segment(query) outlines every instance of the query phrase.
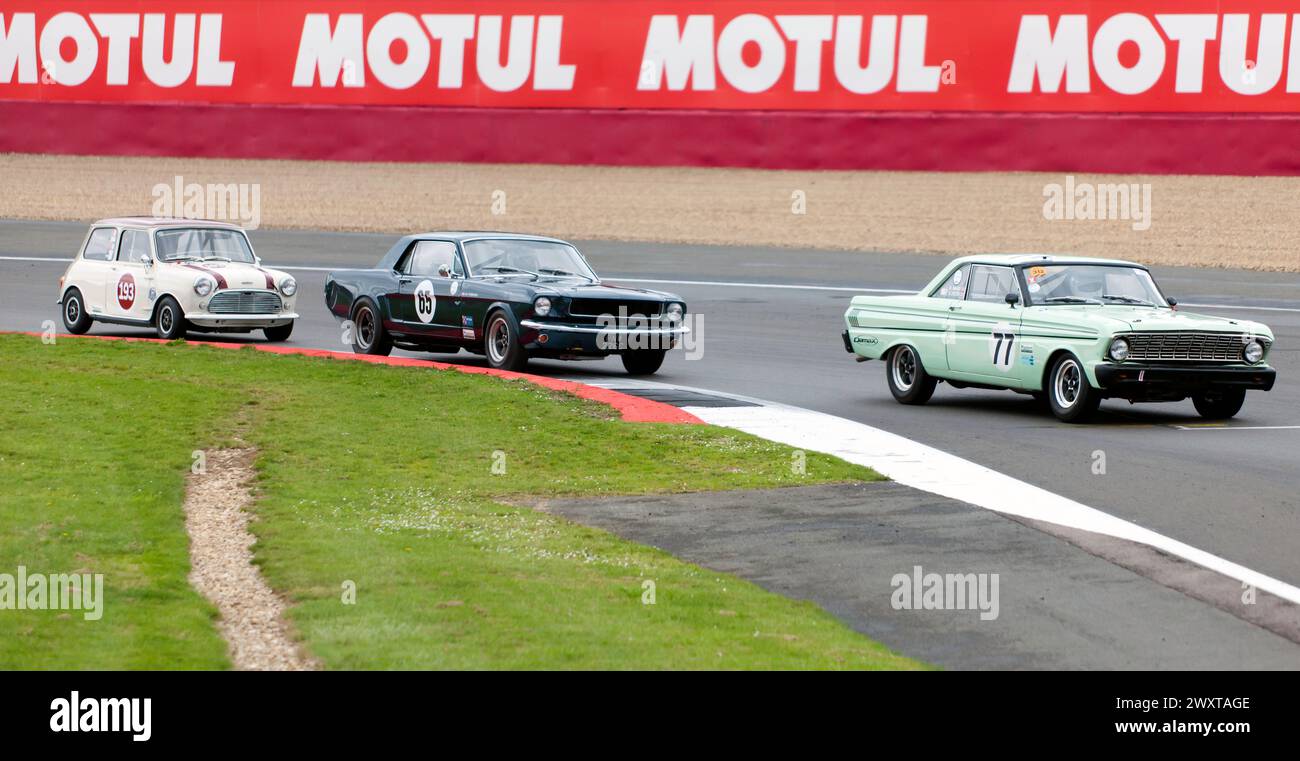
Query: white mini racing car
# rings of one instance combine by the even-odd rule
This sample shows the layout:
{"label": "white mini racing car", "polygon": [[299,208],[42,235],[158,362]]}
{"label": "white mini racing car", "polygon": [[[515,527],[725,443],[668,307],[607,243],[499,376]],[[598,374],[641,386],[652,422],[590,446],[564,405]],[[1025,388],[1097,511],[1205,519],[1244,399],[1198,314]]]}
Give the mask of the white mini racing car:
{"label": "white mini racing car", "polygon": [[259,328],[272,343],[288,339],[298,316],[293,309],[297,282],[284,272],[263,268],[242,228],[228,223],[179,219],[127,217],[101,220],[93,224],[81,249],[61,279],[59,297],[65,328],[72,334],[85,334],[94,322],[153,328],[163,339],[181,339],[188,332],[246,333]]}

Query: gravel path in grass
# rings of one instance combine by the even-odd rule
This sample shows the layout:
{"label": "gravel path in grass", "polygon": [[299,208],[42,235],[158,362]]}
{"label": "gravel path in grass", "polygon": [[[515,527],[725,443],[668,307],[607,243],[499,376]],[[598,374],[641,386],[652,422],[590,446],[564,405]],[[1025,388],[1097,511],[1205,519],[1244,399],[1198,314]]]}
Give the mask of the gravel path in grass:
{"label": "gravel path in grass", "polygon": [[299,649],[284,616],[285,604],[269,587],[252,561],[254,538],[247,528],[250,517],[246,509],[253,501],[248,486],[254,476],[252,463],[255,452],[250,449],[215,449],[204,451],[204,471],[189,475],[185,509],[192,567],[189,582],[220,610],[218,629],[229,644],[232,662],[237,670],[312,670],[317,665]]}
{"label": "gravel path in grass", "polygon": [[[248,184],[243,199],[256,202],[260,225],[273,228],[366,231],[396,234],[434,229],[485,229],[548,234],[572,239],[808,248],[939,254],[1003,252],[1067,253],[1128,258],[1148,264],[1300,271],[1300,236],[1292,220],[1300,199],[1300,178],[1067,174],[825,171],[470,164],[428,164],[64,156],[0,154],[0,218],[89,221],[114,214],[152,212],[155,186]],[[1075,213],[1047,219],[1044,210],[1054,187],[1073,208],[1088,217],[1087,196],[1100,193],[1106,204],[1112,185],[1137,184],[1140,219],[1086,219]]]}

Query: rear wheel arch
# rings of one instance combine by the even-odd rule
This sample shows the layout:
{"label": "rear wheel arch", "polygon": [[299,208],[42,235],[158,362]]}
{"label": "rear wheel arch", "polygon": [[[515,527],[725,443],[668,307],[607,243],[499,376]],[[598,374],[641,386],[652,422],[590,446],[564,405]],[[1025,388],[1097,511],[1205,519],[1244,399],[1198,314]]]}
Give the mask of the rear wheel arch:
{"label": "rear wheel arch", "polygon": [[927,372],[919,350],[912,344],[902,341],[889,348],[888,355],[883,357],[886,362],[885,368],[887,385],[894,399],[903,404],[924,404],[931,398],[936,388],[938,379]]}
{"label": "rear wheel arch", "polygon": [[[352,333],[352,344],[354,353],[386,356],[390,354],[393,344],[385,326],[381,308],[375,300],[369,297],[360,297],[354,302],[349,313]],[[366,342],[363,331],[364,325],[359,324],[358,317],[363,307],[371,313],[370,340]]]}
{"label": "rear wheel arch", "polygon": [[[900,338],[890,343],[881,353],[879,358],[883,361],[889,361],[896,350],[905,345],[909,345],[905,339]],[[919,350],[918,352],[918,359],[920,359]]]}

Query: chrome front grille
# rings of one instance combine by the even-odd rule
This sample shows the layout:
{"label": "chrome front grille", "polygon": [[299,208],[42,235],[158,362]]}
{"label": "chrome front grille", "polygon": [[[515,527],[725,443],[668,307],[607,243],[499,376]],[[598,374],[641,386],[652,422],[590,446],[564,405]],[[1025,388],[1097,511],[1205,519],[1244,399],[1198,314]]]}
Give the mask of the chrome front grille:
{"label": "chrome front grille", "polygon": [[662,312],[663,302],[657,301],[626,299],[610,299],[576,298],[570,303],[569,314],[574,316],[595,317],[603,315],[650,318],[659,316]]}
{"label": "chrome front grille", "polygon": [[276,293],[271,291],[248,291],[224,290],[214,295],[209,303],[208,312],[212,314],[275,314],[281,311],[282,303],[280,296]]}
{"label": "chrome front grille", "polygon": [[[1242,351],[1252,338],[1244,333],[1167,332],[1125,334],[1121,336],[1129,342],[1128,361],[1184,361],[1235,362],[1242,361]],[[1260,341],[1267,349],[1268,342],[1263,339],[1255,339]]]}

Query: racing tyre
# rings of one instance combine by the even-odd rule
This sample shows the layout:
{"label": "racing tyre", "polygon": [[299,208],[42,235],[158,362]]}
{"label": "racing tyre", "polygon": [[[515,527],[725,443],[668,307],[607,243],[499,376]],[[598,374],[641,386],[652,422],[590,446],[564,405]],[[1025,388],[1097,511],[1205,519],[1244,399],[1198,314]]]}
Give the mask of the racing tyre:
{"label": "racing tyre", "polygon": [[889,388],[894,397],[899,403],[917,405],[926,403],[932,396],[937,385],[937,380],[926,372],[915,349],[908,345],[901,345],[893,350],[890,354],[886,369]]}
{"label": "racing tyre", "polygon": [[285,325],[265,328],[263,330],[266,339],[270,342],[277,343],[286,341],[292,334],[294,323],[291,322]]}
{"label": "racing tyre", "polygon": [[651,375],[658,371],[663,364],[666,354],[666,350],[638,350],[622,354],[621,359],[627,373],[634,375]]}
{"label": "racing tyre", "polygon": [[1244,403],[1245,395],[1245,389],[1225,389],[1223,390],[1214,390],[1193,396],[1193,403],[1198,413],[1205,418],[1215,420],[1222,420],[1234,417],[1240,410]]}
{"label": "racing tyre", "polygon": [[353,353],[380,356],[388,356],[392,350],[392,342],[383,325],[382,320],[374,303],[365,299],[353,311]]}
{"label": "racing tyre", "polygon": [[188,325],[178,302],[170,296],[165,296],[159,303],[155,313],[154,326],[158,337],[165,340],[181,340],[185,338],[188,330]]}
{"label": "racing tyre", "polygon": [[512,371],[520,371],[526,366],[528,358],[524,349],[520,346],[517,333],[511,322],[501,311],[493,313],[489,318],[485,332],[485,352],[489,365],[494,368]]}
{"label": "racing tyre", "polygon": [[1058,359],[1052,367],[1048,375],[1047,394],[1052,413],[1061,421],[1069,423],[1085,422],[1096,412],[1101,401],[1101,393],[1090,386],[1081,362],[1073,354],[1065,354]]}
{"label": "racing tyre", "polygon": [[72,334],[77,335],[86,334],[94,321],[86,312],[83,298],[78,288],[70,288],[63,298],[63,322],[67,331]]}

